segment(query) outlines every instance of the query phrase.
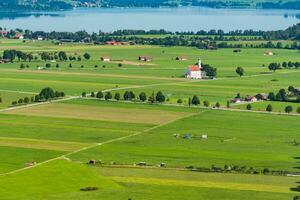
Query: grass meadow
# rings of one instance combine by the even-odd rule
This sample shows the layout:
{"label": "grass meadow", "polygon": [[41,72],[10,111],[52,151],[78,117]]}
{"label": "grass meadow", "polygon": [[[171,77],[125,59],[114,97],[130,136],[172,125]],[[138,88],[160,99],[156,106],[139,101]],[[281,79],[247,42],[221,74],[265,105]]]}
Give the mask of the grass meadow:
{"label": "grass meadow", "polygon": [[[239,93],[243,96],[277,91],[288,86],[300,87],[300,69],[287,69],[270,72],[266,66],[271,62],[300,61],[299,51],[283,49],[260,49],[242,48],[241,53],[234,53],[233,49],[203,50],[187,47],[142,46],[118,46],[75,44],[56,45],[50,41],[28,41],[0,39],[0,54],[7,49],[21,50],[37,56],[43,51],[51,52],[66,51],[67,55],[82,56],[87,52],[91,54],[91,60],[46,62],[39,59],[28,62],[16,61],[12,63],[0,64],[0,127],[0,200],[53,200],[140,199],[144,200],[161,199],[171,200],[178,199],[207,200],[217,199],[236,200],[275,200],[290,199],[299,194],[299,177],[234,173],[203,173],[186,170],[188,166],[209,168],[213,165],[222,168],[226,165],[235,165],[255,168],[259,171],[265,169],[299,172],[299,116],[245,112],[246,104],[232,106],[236,111],[225,110],[226,101],[234,97]],[[133,91],[136,95],[144,91],[148,96],[159,91],[165,94],[167,102],[163,104],[153,104],[136,102],[108,101],[78,97],[84,92],[90,93],[104,90],[122,94],[127,90]],[[8,108],[12,102],[25,97],[32,97],[45,87],[64,92],[75,99],[30,106]],[[187,66],[196,63],[199,58],[218,69],[217,80],[188,80],[183,77]],[[208,100],[212,106],[217,102],[221,102],[222,110],[205,108],[198,106],[187,107],[188,99],[194,95],[199,96],[202,107],[204,100]],[[274,111],[281,112],[288,103],[272,102]],[[264,110],[268,102],[252,103],[253,110]],[[145,63],[137,60],[140,55],[151,56],[153,61]],[[234,71],[239,65],[245,69],[245,76],[239,77]],[[105,165],[86,165],[89,160],[99,160]],[[38,70],[38,66],[43,66],[50,62],[51,68],[44,70]],[[100,56],[110,56],[111,62],[100,61]],[[185,56],[189,59],[185,61],[176,61],[175,56]],[[87,187],[98,187],[95,191],[80,191]],[[37,162],[33,167],[25,168],[25,163]],[[275,56],[264,56],[265,51],[273,51]],[[143,167],[134,166],[140,162],[146,162],[147,166]],[[29,66],[24,69],[20,69],[21,62]],[[183,100],[182,106],[177,103],[178,98]],[[166,163],[166,168],[159,167],[160,163]],[[299,104],[293,103],[294,112]],[[203,135],[207,135],[207,139],[201,139]]]}

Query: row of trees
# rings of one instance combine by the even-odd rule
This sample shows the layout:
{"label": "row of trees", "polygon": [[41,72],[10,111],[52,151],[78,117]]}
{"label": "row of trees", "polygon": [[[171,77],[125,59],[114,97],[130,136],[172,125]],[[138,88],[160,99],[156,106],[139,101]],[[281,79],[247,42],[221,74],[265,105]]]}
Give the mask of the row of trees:
{"label": "row of trees", "polygon": [[[69,32],[58,32],[54,31],[50,32],[38,31],[23,30],[19,29],[15,30],[9,30],[8,33],[9,37],[13,37],[19,32],[23,33],[25,39],[37,39],[38,37],[42,37],[45,39],[54,40],[67,39],[71,39],[78,42],[83,41],[88,38],[91,41],[97,42],[101,38],[105,37],[128,38],[123,36],[152,35],[160,35],[185,36],[189,35],[194,37],[197,36],[214,36],[223,37],[225,40],[229,36],[253,36],[247,39],[255,38],[253,39],[258,40],[257,36],[266,40],[272,40],[291,39],[298,38],[300,30],[300,23],[283,30],[275,31],[265,31],[243,30],[238,30],[230,31],[226,32],[220,29],[219,30],[213,29],[208,31],[202,30],[195,32],[191,31],[177,32],[171,32],[163,29],[157,30],[148,30],[150,31],[142,30],[131,30],[127,29],[123,30],[119,30],[112,32],[105,32],[99,31],[98,33],[94,33],[90,34],[85,31]],[[4,30],[1,27],[0,30]],[[213,39],[212,37],[208,39]]]}
{"label": "row of trees", "polygon": [[276,70],[283,69],[293,68],[297,69],[300,68],[300,62],[295,62],[290,61],[281,63],[276,63],[274,62],[269,64],[268,66],[269,70],[273,71],[275,72]]}
{"label": "row of trees", "polygon": [[29,62],[34,59],[33,55],[30,53],[26,53],[21,51],[15,50],[4,50],[2,58],[3,59],[7,60],[12,62],[13,60],[18,59],[19,61],[21,60],[25,61],[29,61]]}
{"label": "row of trees", "polygon": [[[96,93],[92,92],[91,95],[91,97],[99,99],[103,99],[108,100],[114,99],[114,100],[118,101],[122,99],[126,101],[131,101],[138,100],[142,102],[146,102],[147,101],[151,103],[156,103],[154,102],[162,103],[166,101],[166,98],[164,94],[160,91],[159,91],[155,94],[154,92],[149,96],[144,92],[139,93],[139,94],[137,97],[133,91],[125,91],[122,97],[121,98],[121,94],[118,92],[115,93],[113,97],[113,95],[110,91],[106,92],[105,92],[100,91]],[[82,92],[82,97],[86,97],[87,96],[86,92]]]}
{"label": "row of trees", "polygon": [[[27,61],[31,62],[33,60],[38,60],[38,57],[33,55],[32,53],[27,53],[25,52],[12,49],[13,50],[4,50],[3,54],[1,58],[9,61],[12,62],[16,59],[18,59],[18,61]],[[60,52],[43,52],[39,53],[40,57],[41,60],[48,61],[52,60],[67,61],[67,60],[74,61],[80,61],[82,60],[81,56],[77,56],[77,57],[73,55],[68,56],[66,52],[62,51],[58,51]],[[88,53],[84,53],[83,56],[83,57],[85,60],[89,60],[91,57],[92,56]]]}
{"label": "row of trees", "polygon": [[271,92],[268,95],[268,99],[272,101],[279,101],[288,102],[286,101],[293,102],[300,102],[300,89],[296,88],[292,86],[289,86],[287,91],[284,89],[283,88],[278,91],[277,93]]}
{"label": "row of trees", "polygon": [[[289,114],[289,113],[293,112],[293,107],[289,105],[285,107],[284,111]],[[265,110],[268,112],[272,112],[273,111],[273,107],[272,104],[269,104],[267,105]],[[250,104],[249,103],[246,107],[247,110],[252,110],[252,105]],[[297,113],[300,114],[300,108],[299,106],[296,110]]]}
{"label": "row of trees", "polygon": [[65,97],[65,93],[63,92],[55,91],[51,88],[49,87],[45,87],[47,88],[42,89],[40,93],[39,94],[29,98],[29,97],[20,98],[20,99],[16,101],[12,101],[12,106],[21,105],[27,104],[30,103],[38,102],[47,101],[57,98]]}

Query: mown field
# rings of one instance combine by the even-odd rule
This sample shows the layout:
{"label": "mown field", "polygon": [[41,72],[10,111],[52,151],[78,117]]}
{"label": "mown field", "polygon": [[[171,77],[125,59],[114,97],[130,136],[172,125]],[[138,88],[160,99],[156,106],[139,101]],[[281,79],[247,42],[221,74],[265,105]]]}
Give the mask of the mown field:
{"label": "mown field", "polygon": [[[86,52],[91,54],[91,60],[46,62],[39,59],[29,62],[17,61],[7,64],[0,64],[0,148],[0,200],[54,200],[77,199],[81,200],[112,199],[185,199],[206,200],[219,199],[238,200],[243,199],[274,200],[291,199],[298,194],[299,177],[260,174],[263,169],[285,171],[292,173],[299,172],[299,117],[295,111],[300,105],[293,102],[294,115],[279,115],[289,103],[272,102],[274,112],[269,114],[245,111],[247,104],[231,105],[231,109],[226,109],[226,101],[234,97],[239,93],[243,96],[277,91],[288,86],[300,87],[300,69],[287,69],[270,72],[266,67],[270,62],[299,61],[300,51],[276,49],[271,50],[275,56],[264,56],[264,52],[271,49],[242,49],[240,54],[233,53],[233,49],[223,49],[212,51],[184,47],[138,46],[110,46],[75,44],[56,45],[49,41],[38,42],[0,39],[0,54],[7,49],[14,49],[30,52],[37,56],[44,51],[52,52],[66,51],[68,55],[82,56]],[[183,77],[186,67],[197,62],[198,58],[218,69],[217,80],[188,80]],[[63,99],[46,103],[33,104],[12,107],[11,103],[25,97],[32,97],[46,87],[65,92],[69,100]],[[167,102],[160,104],[141,103],[136,101],[128,102],[123,101],[123,93],[128,90],[132,91],[137,95],[144,91],[147,96],[162,90]],[[243,172],[209,173],[189,171],[187,167],[211,168],[213,166],[221,168],[228,165],[255,169],[259,174],[247,174]],[[87,97],[79,97],[84,92],[89,93],[98,91],[111,92],[113,97],[118,91],[121,95],[121,101],[108,101]],[[197,95],[201,102],[200,106],[187,106],[189,97]],[[264,111],[268,102],[251,103],[253,110]],[[203,108],[203,100],[208,100],[212,106],[219,101],[222,109]],[[153,61],[146,63],[136,60],[139,55],[153,56]],[[239,77],[235,72],[236,66],[242,66],[245,70],[245,77]],[[112,62],[100,62],[100,56],[111,56]],[[181,55],[188,56],[188,61],[176,61],[175,57]],[[44,70],[38,70],[37,66],[43,66],[50,62],[51,68]],[[102,165],[86,165],[91,160],[101,161]],[[98,187],[96,191],[80,191],[87,187]],[[20,70],[21,62],[30,67]],[[145,162],[147,166],[139,167],[134,164]],[[182,99],[184,103],[178,104],[177,99]],[[25,168],[28,164],[33,163],[33,167]],[[164,162],[167,167],[158,167]],[[203,135],[207,135],[207,139],[201,139]]]}

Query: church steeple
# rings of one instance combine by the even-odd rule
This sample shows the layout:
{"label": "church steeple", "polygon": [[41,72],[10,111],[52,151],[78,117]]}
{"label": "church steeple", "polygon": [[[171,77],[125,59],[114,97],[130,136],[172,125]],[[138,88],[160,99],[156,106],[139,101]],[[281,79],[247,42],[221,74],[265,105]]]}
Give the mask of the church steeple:
{"label": "church steeple", "polygon": [[198,62],[198,66],[201,67],[201,63],[202,65],[201,60],[199,57]]}

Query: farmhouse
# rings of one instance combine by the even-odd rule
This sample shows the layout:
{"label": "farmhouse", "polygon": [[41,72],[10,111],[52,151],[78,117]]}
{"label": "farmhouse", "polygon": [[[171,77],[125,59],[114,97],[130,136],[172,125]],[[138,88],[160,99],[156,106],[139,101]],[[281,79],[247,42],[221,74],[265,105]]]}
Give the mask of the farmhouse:
{"label": "farmhouse", "polygon": [[106,44],[109,45],[117,46],[122,45],[129,45],[129,42],[125,42],[111,41],[107,41]]}
{"label": "farmhouse", "polygon": [[152,61],[152,58],[148,56],[139,56],[138,59],[139,60],[141,61],[148,62]]}
{"label": "farmhouse", "polygon": [[245,101],[252,102],[256,102],[257,100],[258,99],[254,96],[246,96],[245,99]]}
{"label": "farmhouse", "polygon": [[0,59],[0,64],[7,63],[10,61],[5,59]]}
{"label": "farmhouse", "polygon": [[269,56],[273,56],[275,54],[273,52],[269,51],[270,52],[265,52],[264,55]]}
{"label": "farmhouse", "polygon": [[260,93],[256,95],[256,98],[259,100],[268,100],[268,95],[264,93]]}
{"label": "farmhouse", "polygon": [[230,102],[233,103],[241,103],[243,100],[240,98],[233,98],[235,99],[231,99]]}
{"label": "farmhouse", "polygon": [[186,72],[185,77],[191,79],[202,79],[205,75],[205,73],[202,68],[201,63],[201,61],[200,58],[197,65],[194,65],[188,66],[188,68]]}
{"label": "farmhouse", "polygon": [[109,62],[111,60],[110,57],[106,56],[102,56],[104,57],[101,57],[101,61],[105,62]]}
{"label": "farmhouse", "polygon": [[20,39],[20,40],[24,39],[24,36],[20,34],[16,34],[13,38],[14,39]]}
{"label": "farmhouse", "polygon": [[186,61],[187,59],[187,57],[183,56],[178,56],[177,55],[176,60],[181,61]]}

